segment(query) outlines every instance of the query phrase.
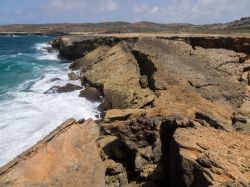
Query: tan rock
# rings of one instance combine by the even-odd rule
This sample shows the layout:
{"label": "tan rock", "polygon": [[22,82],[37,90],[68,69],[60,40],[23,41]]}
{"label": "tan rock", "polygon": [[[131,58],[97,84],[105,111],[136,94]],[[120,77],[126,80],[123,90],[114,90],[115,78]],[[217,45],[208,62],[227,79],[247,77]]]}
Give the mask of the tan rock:
{"label": "tan rock", "polygon": [[95,187],[100,186],[105,186],[105,170],[100,158],[99,150],[95,142],[99,135],[99,126],[93,121],[89,120],[82,124],[78,124],[73,119],[64,123],[36,145],[16,158],[16,159],[11,162],[4,167],[0,169],[0,186],[26,187],[33,186],[77,186],[91,186]]}
{"label": "tan rock", "polygon": [[173,156],[172,164],[176,164],[175,167],[177,173],[173,171],[170,177],[172,184],[178,184],[178,180],[174,182],[179,176],[173,176],[178,173],[179,169],[183,171],[181,178],[182,178],[186,186],[205,186],[209,185],[220,186],[249,186],[250,176],[250,136],[236,133],[234,132],[227,132],[205,127],[195,128],[177,129],[174,135],[174,142],[171,150],[176,151],[176,153],[171,155]]}
{"label": "tan rock", "polygon": [[108,110],[106,113],[104,120],[108,122],[108,121],[121,120],[125,120],[129,118],[131,116],[136,117],[134,116],[138,116],[146,112],[145,111],[144,109],[121,109],[123,110],[119,109],[110,109],[112,110]]}
{"label": "tan rock", "polygon": [[85,56],[78,59],[73,62],[69,67],[74,70],[78,69],[82,69],[83,73],[84,72],[92,67],[93,64],[97,63],[102,60],[105,56],[108,50],[110,50],[110,47],[108,46],[99,46],[99,47],[92,51],[86,54]]}
{"label": "tan rock", "polygon": [[103,60],[96,64],[94,64],[90,70],[84,73],[84,77],[93,84],[98,85],[102,85],[104,94],[106,99],[112,103],[112,108],[140,108],[150,103],[154,100],[155,96],[153,92],[149,88],[142,89],[140,85],[140,69],[138,64],[125,42],[120,42],[111,49]]}

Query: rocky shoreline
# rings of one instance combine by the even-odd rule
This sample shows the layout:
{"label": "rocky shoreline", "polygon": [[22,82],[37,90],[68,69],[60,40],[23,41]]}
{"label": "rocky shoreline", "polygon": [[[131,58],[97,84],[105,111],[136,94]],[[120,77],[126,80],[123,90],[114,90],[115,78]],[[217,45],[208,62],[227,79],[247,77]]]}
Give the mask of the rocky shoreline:
{"label": "rocky shoreline", "polygon": [[71,69],[80,72],[79,76],[73,72],[68,76],[72,79],[80,79],[85,88],[80,95],[90,100],[102,102],[98,108],[103,118],[97,121],[90,120],[77,122],[72,119],[64,123],[36,145],[0,169],[0,186],[249,186],[250,176],[250,82],[250,38],[224,37],[192,37],[142,36],[111,36],[65,36],[59,37],[52,42],[53,47],[58,49],[62,57],[72,60]]}

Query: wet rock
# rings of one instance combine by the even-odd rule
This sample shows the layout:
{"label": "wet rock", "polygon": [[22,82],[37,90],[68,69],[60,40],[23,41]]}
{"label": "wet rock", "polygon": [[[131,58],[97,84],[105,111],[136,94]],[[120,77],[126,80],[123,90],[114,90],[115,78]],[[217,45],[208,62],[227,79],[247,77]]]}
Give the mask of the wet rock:
{"label": "wet rock", "polygon": [[62,80],[59,78],[52,78],[54,79],[50,79],[49,82],[54,82]]}
{"label": "wet rock", "polygon": [[104,112],[112,108],[111,103],[108,101],[103,101],[97,108],[98,111],[100,112]]}
{"label": "wet rock", "polygon": [[80,86],[69,83],[65,84],[67,85],[61,87],[59,86],[54,86],[44,93],[46,94],[61,93],[74,92],[72,91],[80,90],[83,88]]}
{"label": "wet rock", "polygon": [[92,102],[100,102],[102,101],[101,96],[102,96],[101,92],[96,89],[97,88],[92,87],[89,87],[85,88],[85,89],[81,91],[79,96],[82,97],[83,97]]}
{"label": "wet rock", "polygon": [[75,72],[72,72],[68,73],[69,80],[79,80],[80,78]]}

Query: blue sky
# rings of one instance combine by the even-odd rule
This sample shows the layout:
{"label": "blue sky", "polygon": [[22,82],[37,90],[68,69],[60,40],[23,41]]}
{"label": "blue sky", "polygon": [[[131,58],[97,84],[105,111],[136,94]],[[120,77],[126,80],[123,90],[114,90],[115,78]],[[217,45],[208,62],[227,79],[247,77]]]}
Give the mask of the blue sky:
{"label": "blue sky", "polygon": [[196,24],[222,22],[225,22],[237,19],[246,16],[250,16],[250,0],[0,0],[0,24],[27,23],[47,23],[72,22],[79,23],[113,21],[126,21],[130,22],[145,21],[152,21],[162,23],[192,23]]}

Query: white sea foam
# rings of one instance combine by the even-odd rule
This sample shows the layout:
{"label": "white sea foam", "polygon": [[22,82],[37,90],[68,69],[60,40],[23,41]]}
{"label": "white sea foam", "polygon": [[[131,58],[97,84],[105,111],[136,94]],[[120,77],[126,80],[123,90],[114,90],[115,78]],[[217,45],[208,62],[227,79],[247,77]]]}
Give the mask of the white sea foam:
{"label": "white sea foam", "polygon": [[46,43],[36,43],[38,44],[34,44],[36,45],[34,46],[37,51],[39,51],[40,54],[35,58],[38,60],[59,60],[58,55],[59,54],[58,51],[56,51],[48,52],[48,49],[52,47],[50,44]]}
{"label": "white sea foam", "polygon": [[[43,93],[52,86],[62,86],[69,82],[65,74],[51,73],[41,79],[36,81],[35,79],[32,85],[28,90],[12,93],[15,97],[15,99],[0,102],[0,118],[1,121],[0,126],[0,166],[5,164],[19,154],[33,145],[68,118],[76,118],[74,119],[89,118],[96,119],[95,115],[97,114],[96,108],[99,103],[92,103],[83,98],[78,97],[79,91],[72,92],[68,93],[46,94]],[[20,85],[19,89],[21,90],[32,82],[30,81]],[[59,76],[61,80],[51,82],[50,80]],[[79,84],[79,82],[73,81],[71,82],[75,84]]]}
{"label": "white sea foam", "polygon": [[[97,110],[96,109],[99,103],[92,103],[78,96],[80,91],[76,91],[67,93],[45,94],[43,93],[53,86],[62,86],[70,82],[74,84],[80,85],[80,81],[69,81],[67,74],[68,70],[66,64],[57,63],[57,65],[40,69],[39,64],[34,72],[40,71],[44,72],[44,77],[27,81],[20,85],[15,90],[6,94],[13,96],[7,100],[0,100],[0,167],[12,159],[25,150],[29,148],[51,132],[54,129],[60,125],[61,123],[70,118],[74,118],[78,120],[83,118],[87,119],[89,118],[96,119]],[[44,50],[44,44],[36,45],[38,53]]]}

